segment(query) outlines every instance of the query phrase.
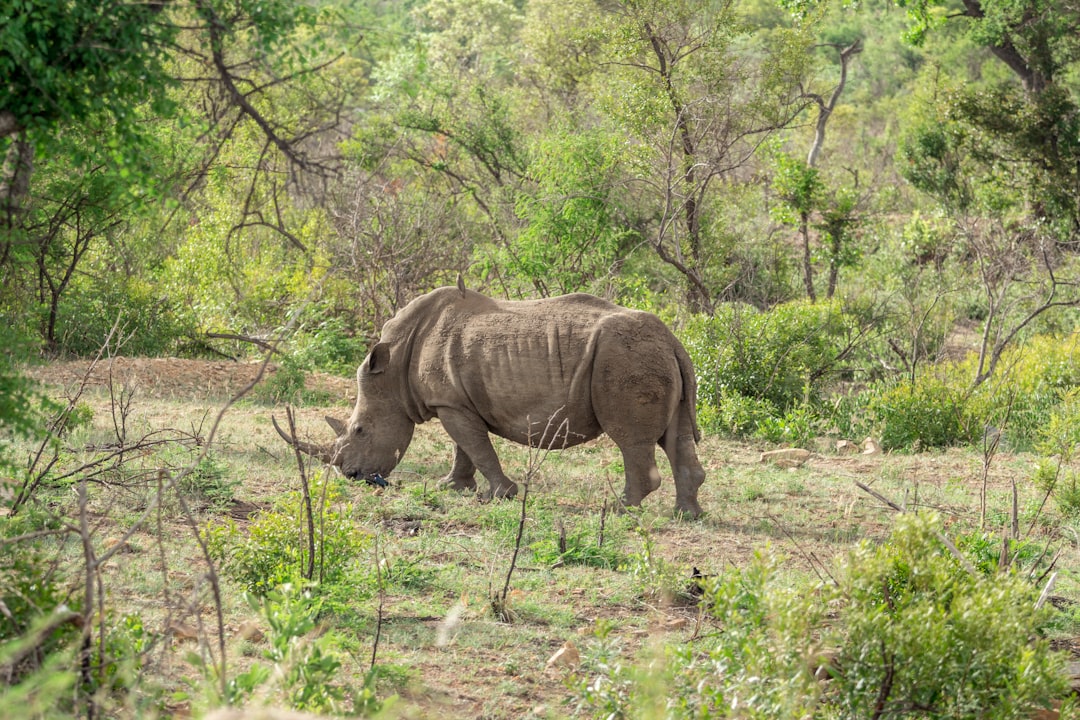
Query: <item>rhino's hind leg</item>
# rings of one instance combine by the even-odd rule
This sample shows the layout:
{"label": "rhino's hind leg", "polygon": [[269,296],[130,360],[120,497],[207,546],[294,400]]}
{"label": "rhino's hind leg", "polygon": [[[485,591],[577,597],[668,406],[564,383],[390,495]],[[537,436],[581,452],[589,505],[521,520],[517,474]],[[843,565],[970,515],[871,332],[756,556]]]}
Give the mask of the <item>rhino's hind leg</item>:
{"label": "rhino's hind leg", "polygon": [[703,513],[698,501],[698,489],[704,481],[705,473],[697,457],[694,438],[692,434],[679,434],[674,442],[665,441],[661,443],[668,457],[673,473],[676,492],[676,510],[693,518],[698,517]]}
{"label": "rhino's hind leg", "polygon": [[628,507],[634,507],[639,506],[645,497],[660,487],[661,479],[655,460],[655,446],[652,442],[647,444],[626,445],[620,446],[623,457],[626,477],[622,501]]}
{"label": "rhino's hind leg", "polygon": [[698,459],[696,452],[696,429],[693,417],[687,406],[683,403],[669,425],[664,435],[659,442],[668,457],[674,478],[676,493],[676,511],[696,519],[703,513],[698,501],[698,490],[705,478],[705,472]]}
{"label": "rhino's hind leg", "polygon": [[475,478],[476,466],[459,445],[455,445],[453,464],[450,473],[441,482],[455,490],[467,490],[474,491],[477,486]]}
{"label": "rhino's hind leg", "polygon": [[444,428],[457,445],[454,468],[458,468],[458,460],[461,455],[488,480],[489,488],[485,494],[487,498],[507,498],[515,496],[518,490],[517,485],[505,475],[490,439],[486,426],[481,418],[473,413],[456,409],[444,408],[439,410],[438,417]]}

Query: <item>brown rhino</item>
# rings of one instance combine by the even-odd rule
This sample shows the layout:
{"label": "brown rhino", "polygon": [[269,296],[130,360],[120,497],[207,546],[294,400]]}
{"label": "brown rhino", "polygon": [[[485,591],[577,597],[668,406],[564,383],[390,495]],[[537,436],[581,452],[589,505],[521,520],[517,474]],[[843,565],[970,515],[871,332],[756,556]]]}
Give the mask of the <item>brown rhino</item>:
{"label": "brown rhino", "polygon": [[415,425],[437,417],[456,445],[452,469],[445,481],[456,489],[475,489],[477,468],[489,482],[487,497],[513,497],[517,485],[504,474],[488,433],[534,447],[557,449],[573,446],[607,433],[622,452],[625,468],[624,504],[635,507],[661,483],[654,456],[657,443],[666,451],[674,474],[677,511],[696,517],[702,513],[696,495],[705,475],[694,448],[700,436],[696,420],[696,380],[691,360],[680,342],[656,315],[624,308],[588,294],[576,294],[531,301],[500,301],[462,287],[441,287],[412,301],[385,324],[381,338],[357,370],[358,393],[356,406],[347,424],[327,418],[339,437],[327,447],[297,441],[278,428],[285,441],[340,468],[347,477],[379,481],[393,470],[410,444]]}

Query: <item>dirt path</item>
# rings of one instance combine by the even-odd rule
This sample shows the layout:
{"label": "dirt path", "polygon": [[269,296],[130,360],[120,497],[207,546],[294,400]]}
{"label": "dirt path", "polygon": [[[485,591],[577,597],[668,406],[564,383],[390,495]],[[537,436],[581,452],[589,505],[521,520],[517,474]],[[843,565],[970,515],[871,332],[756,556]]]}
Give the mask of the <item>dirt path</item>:
{"label": "dirt path", "polygon": [[[263,383],[277,372],[277,366],[271,363],[264,368],[261,362],[212,361],[176,358],[133,358],[118,356],[96,362],[81,360],[45,363],[27,368],[28,375],[42,384],[68,389],[75,388],[85,377],[89,387],[108,388],[112,386],[118,391],[126,386],[135,388],[141,396],[162,399],[222,399],[231,397],[258,379]],[[355,396],[354,380],[313,372],[307,379],[308,390],[322,390],[351,402]]]}

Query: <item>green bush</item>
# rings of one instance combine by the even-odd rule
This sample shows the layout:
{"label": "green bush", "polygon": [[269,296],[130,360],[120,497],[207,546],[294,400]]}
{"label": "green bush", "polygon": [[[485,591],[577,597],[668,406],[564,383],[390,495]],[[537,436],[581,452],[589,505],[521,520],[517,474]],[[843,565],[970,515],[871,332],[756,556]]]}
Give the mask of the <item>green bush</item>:
{"label": "green bush", "polygon": [[195,321],[169,298],[159,295],[157,286],[144,281],[113,276],[106,282],[81,282],[74,285],[60,303],[56,325],[56,339],[61,350],[76,357],[93,356],[99,349],[119,319],[118,333],[113,339],[113,347],[121,347],[124,354],[151,357],[177,354],[181,343],[195,335]]}
{"label": "green bush", "polygon": [[234,489],[240,484],[240,480],[230,477],[228,465],[212,453],[207,453],[191,470],[178,479],[177,488],[186,498],[194,500],[215,510],[219,510],[231,504],[234,499]]}
{"label": "green bush", "polygon": [[[1067,391],[1080,385],[1080,334],[1075,333],[1064,336],[1035,336],[1005,351],[999,364],[999,371],[973,393],[970,403],[973,415],[1005,431],[1008,444],[1015,449],[1030,449],[1042,438],[1042,428],[1050,421]],[[976,356],[972,356],[957,364],[954,372],[964,380],[975,376]]]}
{"label": "green bush", "polygon": [[972,574],[964,570],[940,541],[941,519],[932,514],[923,516],[901,515],[888,543],[878,546],[865,542],[849,557],[840,588],[844,602],[840,620],[843,635],[828,697],[844,717],[889,717],[948,718],[1024,718],[1067,692],[1062,656],[1053,653],[1039,631],[1053,611],[1036,609],[1037,590],[1012,575]]}
{"label": "green bush", "polygon": [[598,642],[586,651],[577,689],[579,708],[596,718],[809,718],[823,687],[815,680],[811,663],[825,603],[813,593],[802,592],[780,577],[778,559],[760,552],[747,567],[727,569],[722,577],[706,583],[704,603],[724,632],[707,635],[697,642],[653,648],[638,663],[628,662],[622,655],[620,641],[608,635],[606,626],[599,626]]}
{"label": "green bush", "polygon": [[978,443],[988,428],[1001,429],[1009,446],[1015,449],[1028,449],[1042,437],[1043,429],[1055,416],[1067,390],[1080,385],[1080,335],[1074,334],[1063,338],[1043,336],[1033,338],[1003,353],[997,373],[977,387],[973,387],[977,358],[973,355],[961,361],[941,363],[912,379],[878,381],[863,392],[861,398],[846,405],[864,407],[870,431],[880,436],[883,448],[912,450]]}
{"label": "green bush", "polygon": [[1080,389],[1074,388],[1061,393],[1059,404],[1051,411],[1048,421],[1040,428],[1036,450],[1041,456],[1034,480],[1037,486],[1046,493],[1053,496],[1059,509],[1064,515],[1072,517],[1080,516]]}
{"label": "green bush", "polygon": [[866,409],[883,448],[915,450],[945,447],[968,443],[981,436],[983,428],[975,422],[967,406],[967,397],[957,385],[937,374],[923,374],[913,382],[906,380],[881,383],[871,390]]}
{"label": "green bush", "polygon": [[333,633],[320,633],[312,637],[321,609],[321,599],[290,584],[285,584],[263,596],[249,594],[245,597],[266,626],[268,648],[262,654],[272,665],[255,662],[248,669],[229,678],[222,686],[215,667],[204,662],[200,656],[193,654],[188,659],[203,673],[203,683],[194,689],[210,694],[203,701],[210,705],[246,705],[255,698],[266,699],[293,709],[318,713],[341,715],[351,710],[350,715],[367,717],[378,713],[385,705],[374,693],[375,672],[368,672],[361,688],[352,687],[341,672],[343,652],[340,638]]}
{"label": "green bush", "polygon": [[[286,583],[301,585],[308,560],[307,523],[301,492],[295,491],[276,502],[271,510],[258,514],[244,533],[235,523],[228,521],[210,523],[205,531],[208,548],[214,560],[220,563],[225,574],[253,594],[263,595]],[[315,576],[312,580],[329,585],[344,582],[360,573],[358,566],[362,552],[370,545],[370,536],[357,529],[351,515],[350,506],[336,507],[340,492],[333,486],[326,488],[325,499],[326,505],[320,510],[324,482],[330,482],[325,476],[316,475],[311,482],[315,531]]]}
{"label": "green bush", "polygon": [[694,641],[650,648],[638,662],[628,662],[617,639],[602,624],[575,680],[579,710],[590,717],[723,718],[869,718],[970,719],[1031,717],[1035,710],[1068,693],[1063,656],[1053,652],[1041,633],[1056,611],[1036,606],[1037,591],[1014,574],[971,573],[942,545],[940,517],[901,515],[886,544],[862,543],[843,563],[835,584],[794,587],[772,555],[759,553],[746,568],[727,568],[722,576],[705,581],[704,603],[722,631],[699,636]]}
{"label": "green bush", "polygon": [[324,319],[318,318],[302,327],[292,338],[293,351],[290,356],[295,364],[306,370],[320,370],[338,375],[352,377],[365,356],[367,343],[363,336],[358,336],[355,328],[350,328],[342,318],[331,316]]}
{"label": "green bush", "polygon": [[853,319],[842,310],[838,300],[811,304],[802,300],[776,306],[768,312],[760,312],[749,306],[733,304],[722,305],[711,317],[697,316],[684,326],[680,336],[695,365],[699,385],[698,397],[706,429],[743,434],[754,431],[764,418],[782,417],[790,410],[819,400],[828,384],[837,374]]}

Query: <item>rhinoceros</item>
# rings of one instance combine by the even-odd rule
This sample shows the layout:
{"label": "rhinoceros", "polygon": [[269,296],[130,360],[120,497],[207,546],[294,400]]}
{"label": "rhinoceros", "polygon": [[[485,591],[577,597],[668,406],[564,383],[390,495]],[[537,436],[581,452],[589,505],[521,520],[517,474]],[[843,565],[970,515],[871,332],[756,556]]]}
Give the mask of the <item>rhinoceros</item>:
{"label": "rhinoceros", "polygon": [[285,441],[339,468],[346,477],[380,481],[396,467],[409,445],[416,425],[437,417],[456,445],[451,472],[444,480],[455,489],[475,490],[477,469],[488,481],[487,497],[513,497],[519,488],[505,475],[490,439],[490,433],[534,448],[559,449],[578,445],[606,433],[621,451],[626,472],[622,503],[635,507],[661,484],[654,453],[657,444],[667,453],[674,476],[677,511],[697,518],[701,512],[697,495],[705,475],[694,446],[701,439],[696,418],[696,378],[690,357],[675,335],[654,315],[621,307],[595,296],[579,293],[539,300],[507,301],[493,299],[460,286],[436,289],[411,301],[384,325],[380,339],[357,369],[358,394],[355,408],[347,423],[327,417],[338,436],[334,444],[320,445],[296,440],[274,423]]}

